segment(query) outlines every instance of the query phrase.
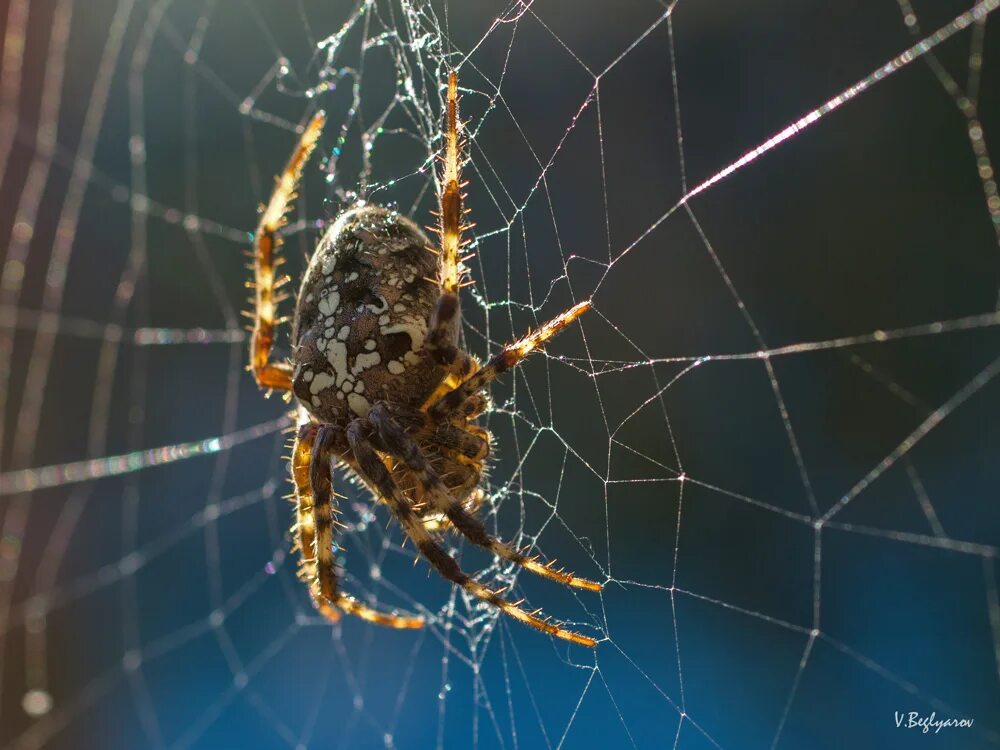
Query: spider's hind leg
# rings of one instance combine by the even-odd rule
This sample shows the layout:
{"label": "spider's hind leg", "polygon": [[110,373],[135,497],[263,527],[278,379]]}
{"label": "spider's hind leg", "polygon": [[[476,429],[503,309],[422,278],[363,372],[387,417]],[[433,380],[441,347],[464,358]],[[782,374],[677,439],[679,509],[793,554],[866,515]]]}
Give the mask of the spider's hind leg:
{"label": "spider's hind leg", "polygon": [[388,469],[373,448],[368,432],[372,427],[366,419],[358,419],[351,423],[347,431],[347,437],[361,473],[371,482],[399,522],[405,534],[414,542],[425,559],[444,577],[462,588],[471,595],[496,607],[512,618],[553,636],[589,647],[597,646],[595,640],[567,629],[561,625],[538,617],[538,612],[530,613],[524,610],[516,603],[508,601],[501,596],[502,592],[489,589],[473,579],[459,567],[458,563],[432,537],[420,518],[400,491]]}
{"label": "spider's hind leg", "polygon": [[338,589],[333,548],[333,532],[335,524],[329,448],[326,444],[329,439],[330,428],[308,423],[300,428],[294,442],[292,460],[292,476],[297,504],[296,545],[300,552],[299,576],[307,585],[316,608],[329,620],[338,621],[341,610],[370,622],[395,628],[418,628],[423,626],[423,619],[381,612],[364,604]]}

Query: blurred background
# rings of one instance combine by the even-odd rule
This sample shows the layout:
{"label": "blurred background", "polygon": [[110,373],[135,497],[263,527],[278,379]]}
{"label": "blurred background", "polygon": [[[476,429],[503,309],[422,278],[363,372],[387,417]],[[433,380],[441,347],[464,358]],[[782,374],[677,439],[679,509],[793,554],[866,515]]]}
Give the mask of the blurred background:
{"label": "blurred background", "polygon": [[[992,2],[653,2],[425,2],[418,0],[0,0],[0,128],[0,748],[980,748],[1000,745],[1000,607],[998,595],[1000,408],[1000,206],[990,153],[1000,129],[1000,30]],[[465,600],[417,560],[386,513],[340,475],[344,585],[375,605],[424,614],[424,631],[386,631],[347,617],[335,627],[315,617],[288,550],[287,403],[261,395],[245,368],[246,256],[258,209],[296,141],[296,128],[321,106],[330,118],[286,231],[285,256],[295,279],[328,220],[358,198],[391,205],[430,224],[444,76],[457,66],[470,150],[468,202],[477,225],[464,305],[466,346],[480,357],[575,302],[592,296],[595,310],[493,390],[494,448],[488,526],[606,585],[599,596],[529,579],[450,538],[464,565],[601,642],[593,651],[547,638]],[[972,728],[906,729],[909,714],[974,720]]]}

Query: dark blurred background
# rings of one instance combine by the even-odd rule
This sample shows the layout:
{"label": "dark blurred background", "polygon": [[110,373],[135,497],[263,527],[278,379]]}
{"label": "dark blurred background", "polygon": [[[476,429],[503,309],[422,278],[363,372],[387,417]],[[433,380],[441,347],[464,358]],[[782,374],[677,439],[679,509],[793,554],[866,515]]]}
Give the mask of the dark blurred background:
{"label": "dark blurred background", "polygon": [[[243,367],[244,251],[261,202],[295,142],[294,127],[322,105],[331,119],[293,217],[285,251],[296,274],[325,223],[358,194],[430,221],[433,191],[427,160],[435,148],[444,65],[460,65],[463,113],[472,136],[469,195],[477,237],[466,309],[468,346],[478,355],[590,295],[596,310],[495,390],[492,526],[607,584],[599,597],[519,576],[518,593],[601,642],[595,652],[557,642],[467,604],[401,545],[398,529],[340,476],[348,587],[375,602],[432,616],[425,632],[383,631],[349,618],[333,629],[314,618],[289,550],[285,436],[273,427],[236,445],[204,443],[207,454],[157,466],[166,454],[136,458],[132,473],[0,497],[0,747],[21,748],[827,748],[990,747],[1000,744],[1000,606],[997,602],[1000,467],[997,304],[1000,281],[996,186],[984,155],[1000,134],[1000,26],[974,24],[683,205],[684,193],[971,8],[970,2],[638,2],[432,3],[248,0],[2,0],[0,247],[5,247],[1,307],[2,473],[232,435],[281,419],[287,405],[261,396]],[[896,727],[895,712],[975,720],[937,734]],[[718,357],[844,337],[843,343],[768,357]],[[866,335],[983,315],[967,325],[872,337]],[[817,533],[812,523],[846,496],[851,502]],[[467,569],[491,565],[477,550],[461,550]],[[334,57],[316,43],[342,31]]]}

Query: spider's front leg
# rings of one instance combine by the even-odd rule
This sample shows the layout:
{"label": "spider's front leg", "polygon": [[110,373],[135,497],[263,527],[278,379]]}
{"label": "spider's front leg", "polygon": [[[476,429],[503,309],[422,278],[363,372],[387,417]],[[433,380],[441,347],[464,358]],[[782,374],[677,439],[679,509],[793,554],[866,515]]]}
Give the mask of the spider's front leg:
{"label": "spider's front leg", "polygon": [[371,431],[375,429],[367,418],[354,420],[348,427],[347,437],[361,474],[372,484],[398,520],[404,532],[415,544],[422,555],[443,577],[461,587],[471,595],[496,607],[514,619],[556,637],[589,647],[597,646],[595,640],[567,629],[559,624],[537,617],[538,611],[530,613],[503,598],[500,591],[493,591],[473,579],[461,569],[455,559],[433,539],[420,518],[398,488],[389,471],[377,454],[371,442]]}
{"label": "spider's front leg", "polygon": [[325,123],[325,114],[321,111],[315,115],[305,130],[283,173],[278,178],[268,204],[262,213],[254,236],[253,259],[255,278],[253,283],[254,297],[253,325],[250,348],[250,368],[260,388],[290,390],[292,369],[287,362],[275,362],[270,359],[275,337],[274,333],[276,308],[281,299],[274,293],[288,278],[276,279],[275,272],[280,262],[275,253],[282,242],[278,233],[285,222],[289,204],[293,199],[305,163],[314,149]]}
{"label": "spider's front leg", "polygon": [[365,605],[353,597],[339,590],[337,580],[333,550],[333,532],[335,524],[332,486],[333,456],[330,446],[335,435],[334,428],[308,423],[300,427],[293,446],[292,475],[297,503],[296,546],[301,554],[299,576],[308,585],[315,607],[331,621],[339,620],[339,610],[359,617],[370,622],[395,628],[419,628],[424,624],[422,619],[381,612]]}
{"label": "spider's front leg", "polygon": [[507,345],[489,360],[486,365],[469,376],[456,387],[431,405],[427,412],[435,421],[447,418],[457,410],[464,408],[463,405],[496,378],[516,366],[531,353],[541,347],[551,338],[568,326],[590,308],[591,304],[589,299],[570,308],[519,340]]}
{"label": "spider's front leg", "polygon": [[448,365],[455,361],[458,354],[455,337],[460,310],[459,296],[460,280],[459,256],[464,243],[462,236],[463,231],[472,228],[472,224],[464,223],[464,216],[467,212],[463,205],[463,199],[460,166],[462,149],[458,134],[458,118],[457,75],[453,70],[449,75],[446,114],[445,143],[439,205],[439,225],[437,229],[440,240],[440,277],[438,281],[441,293],[429,321],[425,347],[438,363]]}

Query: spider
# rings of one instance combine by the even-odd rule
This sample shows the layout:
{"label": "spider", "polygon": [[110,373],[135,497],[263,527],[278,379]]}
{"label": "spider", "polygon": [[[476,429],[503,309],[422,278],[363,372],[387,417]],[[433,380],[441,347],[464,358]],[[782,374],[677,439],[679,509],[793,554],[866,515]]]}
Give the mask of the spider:
{"label": "spider", "polygon": [[459,348],[462,233],[473,226],[465,222],[459,159],[457,76],[449,75],[437,248],[412,220],[380,206],[359,204],[342,212],[318,242],[304,275],[292,321],[292,361],[272,359],[277,304],[288,296],[275,293],[289,278],[275,279],[281,230],[304,167],[326,123],[322,110],[311,119],[261,214],[253,245],[254,304],[249,367],[261,389],[283,391],[296,401],[297,429],[292,448],[291,471],[297,517],[293,532],[300,557],[299,572],[318,611],[335,622],[343,611],[374,623],[396,628],[422,628],[423,618],[377,611],[344,591],[339,585],[334,556],[334,532],[337,527],[333,467],[340,463],[386,505],[422,555],[444,578],[518,621],[567,641],[594,648],[596,641],[526,609],[468,575],[436,538],[438,530],[452,528],[493,554],[541,576],[577,588],[599,592],[601,585],[540,561],[491,535],[475,514],[486,495],[480,486],[490,448],[490,433],[473,422],[488,408],[484,388],[589,309],[589,301],[581,302],[500,351],[483,366]]}

